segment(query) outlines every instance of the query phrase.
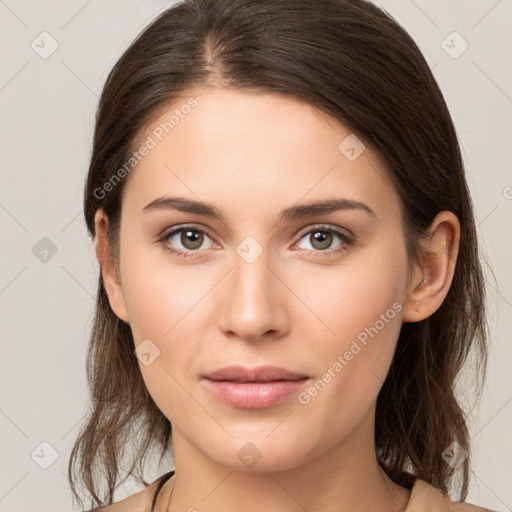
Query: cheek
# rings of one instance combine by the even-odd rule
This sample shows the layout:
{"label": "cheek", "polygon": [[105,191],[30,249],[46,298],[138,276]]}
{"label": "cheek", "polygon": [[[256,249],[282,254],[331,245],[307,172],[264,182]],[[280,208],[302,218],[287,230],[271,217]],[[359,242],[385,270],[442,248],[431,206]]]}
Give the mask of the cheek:
{"label": "cheek", "polygon": [[[328,267],[310,265],[306,271],[292,270],[287,276],[288,282],[294,282],[293,289],[306,307],[303,317],[311,324],[305,327],[311,329],[316,326],[317,330],[316,339],[322,337],[333,350],[343,349],[347,343],[359,336],[364,340],[366,329],[370,329],[376,324],[382,338],[395,337],[398,328],[388,329],[391,323],[396,323],[396,317],[400,319],[407,272],[407,261],[404,247],[400,247],[400,239],[394,243],[390,236],[387,243],[375,243],[372,247],[349,256],[340,265]],[[298,314],[293,321],[303,321]],[[319,351],[311,345],[310,350],[314,353]]]}
{"label": "cheek", "polygon": [[[360,398],[365,394],[376,394],[385,377],[390,366],[401,326],[402,310],[400,287],[396,287],[396,281],[389,272],[384,279],[381,273],[364,272],[360,275],[355,270],[344,278],[322,280],[319,276],[310,276],[301,283],[305,287],[300,295],[317,316],[309,315],[310,321],[302,321],[304,354],[314,362],[314,366],[325,383],[336,382],[332,387]],[[307,295],[306,291],[308,284],[323,285],[323,296]],[[371,380],[375,385],[367,386]]]}
{"label": "cheek", "polygon": [[192,327],[189,315],[201,304],[201,298],[208,292],[212,269],[206,270],[199,265],[178,265],[159,244],[132,243],[127,239],[122,261],[123,290],[136,345],[145,338],[153,338],[162,342],[172,337],[175,332],[181,332],[188,327]]}
{"label": "cheek", "polygon": [[[316,381],[305,392],[299,401],[318,413],[334,436],[340,425],[348,432],[374,403],[383,384],[392,361],[402,322],[402,300],[407,268],[405,252],[392,249],[397,245],[381,246],[369,252],[349,269],[340,270],[333,279],[324,281],[325,299],[323,303],[318,299],[314,308],[335,334],[326,335],[322,343],[323,348],[321,352],[311,345],[308,350],[315,355],[316,366],[319,370]],[[309,280],[316,276],[307,276]]]}
{"label": "cheek", "polygon": [[[140,370],[147,389],[156,405],[169,420],[178,425],[182,419],[198,414],[193,401],[185,390],[189,389],[189,383],[185,382],[184,375],[193,365],[194,355],[197,351],[198,334],[194,333],[197,319],[196,315],[201,305],[200,299],[206,292],[198,281],[193,282],[176,267],[166,266],[158,267],[153,264],[143,265],[130,274],[126,274],[126,297],[130,319],[130,325],[136,347],[147,347],[148,349],[137,348]],[[141,354],[149,351],[149,364],[144,364],[144,359]],[[129,257],[125,262],[129,266]]]}
{"label": "cheek", "polygon": [[[208,306],[207,294],[214,286],[217,278],[212,267],[205,265],[178,265],[172,262],[162,247],[139,249],[138,245],[126,239],[121,268],[124,295],[130,319],[130,326],[140,359],[139,366],[148,391],[159,408],[170,418],[173,410],[184,411],[194,405],[180,385],[189,370],[194,367],[194,361],[197,356],[201,342],[205,337],[201,330],[210,324],[205,318],[204,308]],[[145,365],[140,353],[149,353],[150,364]]]}

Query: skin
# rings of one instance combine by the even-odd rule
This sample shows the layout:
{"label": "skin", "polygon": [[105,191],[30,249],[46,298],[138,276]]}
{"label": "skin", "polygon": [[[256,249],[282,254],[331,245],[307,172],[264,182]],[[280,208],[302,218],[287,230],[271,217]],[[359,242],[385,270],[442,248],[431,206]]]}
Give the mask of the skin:
{"label": "skin", "polygon": [[[273,94],[257,94],[213,88],[189,91],[199,103],[128,175],[122,206],[119,269],[107,258],[106,217],[101,208],[96,215],[96,249],[112,309],[118,317],[130,324],[136,346],[149,337],[161,353],[148,367],[139,362],[141,373],[155,403],[172,424],[176,476],[167,482],[160,494],[156,510],[164,512],[174,483],[170,510],[247,511],[402,511],[407,505],[410,491],[393,483],[377,463],[374,440],[376,398],[391,364],[402,322],[417,322],[431,315],[441,304],[451,286],[461,230],[455,214],[441,211],[432,224],[430,237],[423,242],[422,264],[410,267],[405,248],[400,202],[382,163],[368,147],[352,162],[337,147],[351,132],[304,101]],[[311,376],[305,390],[320,378],[366,327],[373,326],[397,302],[401,309],[308,404],[301,404],[293,394],[276,406],[258,410],[239,409],[221,402],[201,383],[202,374],[234,363],[247,366],[274,365]],[[362,201],[375,212],[375,217],[354,209],[278,222],[279,211],[291,205],[340,197]],[[141,209],[155,198],[168,194],[212,203],[226,216],[224,221],[172,210],[141,213]],[[354,234],[356,243],[328,256],[314,237],[316,223]],[[160,234],[191,222],[209,230],[199,248],[176,234],[166,242],[157,242]],[[253,237],[264,252],[250,264],[236,250],[247,235]],[[249,468],[236,455],[248,441],[256,446],[262,458]],[[143,135],[143,139],[186,100],[171,104]],[[165,243],[183,251],[196,252],[184,259],[166,251]],[[336,249],[345,243],[334,233],[323,247]]]}

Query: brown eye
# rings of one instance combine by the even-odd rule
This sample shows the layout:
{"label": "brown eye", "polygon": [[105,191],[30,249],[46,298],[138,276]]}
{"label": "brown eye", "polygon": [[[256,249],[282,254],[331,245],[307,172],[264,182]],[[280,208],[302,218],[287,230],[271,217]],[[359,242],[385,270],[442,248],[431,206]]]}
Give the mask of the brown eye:
{"label": "brown eye", "polygon": [[159,240],[164,246],[168,250],[172,253],[179,256],[194,256],[194,253],[199,253],[205,241],[205,237],[210,238],[203,229],[190,226],[183,226],[167,233]]}
{"label": "brown eye", "polygon": [[333,237],[332,233],[325,231],[317,231],[310,234],[310,240],[312,245],[315,249],[322,250],[328,249],[332,243]]}
{"label": "brown eye", "polygon": [[204,238],[204,233],[200,232],[197,230],[185,229],[181,231],[180,241],[186,249],[190,250],[194,250],[198,248],[202,245]]}
{"label": "brown eye", "polygon": [[[343,251],[353,244],[353,240],[350,236],[339,230],[332,227],[320,225],[321,226],[316,226],[308,231],[302,233],[299,243],[303,240],[307,240],[312,248],[302,247],[307,252],[317,255],[319,254],[326,255]],[[341,241],[336,245],[332,246],[332,245],[336,237]]]}

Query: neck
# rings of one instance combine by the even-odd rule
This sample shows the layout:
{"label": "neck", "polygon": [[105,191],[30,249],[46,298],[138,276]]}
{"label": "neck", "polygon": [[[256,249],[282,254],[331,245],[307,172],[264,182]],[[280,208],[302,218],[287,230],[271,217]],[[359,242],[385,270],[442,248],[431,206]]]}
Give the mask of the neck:
{"label": "neck", "polygon": [[242,509],[248,512],[295,512],[302,509],[311,512],[323,512],[334,510],[341,512],[361,512],[369,510],[378,510],[382,512],[402,512],[406,509],[411,491],[392,482],[380,466],[376,457],[373,439],[373,422],[369,421],[367,429],[362,425],[339,445],[326,447],[322,454],[290,468],[278,471],[255,469],[262,466],[258,463],[249,470],[240,470],[218,464],[191,445],[181,432],[173,427],[173,450],[176,473],[161,490],[162,497],[158,501],[157,512],[176,512],[180,510],[193,511],[207,509],[211,512],[237,512]]}

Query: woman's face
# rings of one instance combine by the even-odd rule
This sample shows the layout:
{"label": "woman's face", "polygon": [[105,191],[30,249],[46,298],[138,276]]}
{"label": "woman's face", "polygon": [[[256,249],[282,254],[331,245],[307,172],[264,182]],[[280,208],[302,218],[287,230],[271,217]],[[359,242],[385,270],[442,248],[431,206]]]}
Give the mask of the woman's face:
{"label": "woman's face", "polygon": [[[120,277],[123,300],[110,300],[115,312],[131,325],[144,382],[157,405],[172,424],[175,443],[179,440],[198,456],[237,470],[254,466],[260,470],[287,469],[306,462],[321,453],[338,457],[373,441],[375,402],[392,360],[403,317],[408,270],[399,199],[376,155],[339,124],[332,122],[307,103],[274,94],[252,94],[212,88],[206,92],[195,90],[168,108],[141,138],[140,162],[129,174],[123,196],[120,237]],[[293,383],[213,385],[204,375],[231,365],[253,368],[272,365],[308,378]],[[201,213],[148,205],[160,198],[177,198],[209,204],[223,219]],[[341,201],[339,209],[303,208],[307,204]],[[223,399],[214,389],[225,388]],[[187,256],[169,252],[171,248]]]}

